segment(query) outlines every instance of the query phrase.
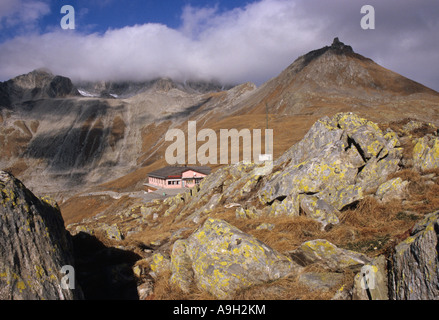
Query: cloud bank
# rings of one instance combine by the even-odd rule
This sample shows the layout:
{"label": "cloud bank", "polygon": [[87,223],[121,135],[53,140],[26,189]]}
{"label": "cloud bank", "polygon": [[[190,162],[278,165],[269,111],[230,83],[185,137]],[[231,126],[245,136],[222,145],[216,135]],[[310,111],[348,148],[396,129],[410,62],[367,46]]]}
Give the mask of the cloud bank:
{"label": "cloud bank", "polygon": [[401,0],[369,1],[376,9],[376,30],[362,30],[360,26],[361,15],[360,10],[365,3],[359,0],[259,0],[243,7],[221,13],[217,6],[202,8],[187,6],[182,9],[180,28],[175,29],[159,24],[146,23],[107,31],[103,34],[84,34],[59,28],[47,33],[21,36],[0,44],[0,80],[5,80],[37,68],[43,67],[76,80],[145,80],[160,77],[168,77],[178,80],[196,79],[215,80],[225,83],[239,83],[250,81],[260,84],[279,73],[301,55],[318,48],[331,44],[333,38],[337,36],[345,43],[353,46],[355,51],[371,58],[382,65],[439,91],[439,76],[436,71],[439,60],[437,52],[439,48],[439,23],[437,17],[439,13],[439,4],[428,0]]}

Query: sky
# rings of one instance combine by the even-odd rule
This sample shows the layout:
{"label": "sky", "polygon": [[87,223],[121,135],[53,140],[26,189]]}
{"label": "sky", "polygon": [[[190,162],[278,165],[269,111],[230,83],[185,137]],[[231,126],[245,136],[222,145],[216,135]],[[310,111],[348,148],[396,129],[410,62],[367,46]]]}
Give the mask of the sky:
{"label": "sky", "polygon": [[[87,81],[148,80],[160,77],[169,77],[179,81],[190,80],[213,80],[228,84],[236,84],[250,81],[259,85],[277,75],[300,56],[308,52],[331,44],[335,37],[353,47],[354,51],[372,59],[387,68],[439,91],[439,1],[433,0],[192,0],[0,0],[0,82],[39,68],[45,68],[76,81]],[[365,29],[360,26],[365,14],[360,11],[364,5],[372,5],[375,10],[375,29]],[[62,29],[61,22],[67,13],[61,13],[61,9],[65,4],[74,8],[75,29]]]}

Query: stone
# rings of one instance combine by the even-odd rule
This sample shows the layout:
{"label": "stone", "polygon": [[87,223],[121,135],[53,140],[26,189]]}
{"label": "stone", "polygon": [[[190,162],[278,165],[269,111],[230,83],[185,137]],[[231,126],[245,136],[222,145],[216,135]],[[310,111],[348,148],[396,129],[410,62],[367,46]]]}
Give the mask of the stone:
{"label": "stone", "polygon": [[122,233],[118,227],[117,224],[114,224],[110,226],[104,223],[100,225],[99,229],[103,230],[104,231],[107,238],[111,240],[121,241],[125,238],[124,237]]}
{"label": "stone", "polygon": [[390,151],[386,158],[382,160],[375,158],[370,159],[362,170],[358,175],[356,179],[356,184],[362,187],[365,192],[378,188],[380,184],[384,183],[389,175],[396,172],[400,169],[400,164],[402,153],[401,149],[395,148]]}
{"label": "stone", "polygon": [[241,207],[237,208],[235,212],[235,216],[238,218],[247,218],[252,219],[260,217],[263,215],[263,212],[252,206],[248,208]]}
{"label": "stone", "polygon": [[375,195],[378,199],[384,202],[388,202],[392,199],[401,199],[403,195],[406,190],[406,188],[409,183],[408,181],[404,181],[400,178],[399,177],[390,180],[380,185]]}
{"label": "stone", "polygon": [[155,278],[156,278],[162,273],[166,272],[170,270],[170,257],[168,257],[159,252],[153,255],[150,264],[150,268],[152,273],[151,275]]}
{"label": "stone", "polygon": [[323,229],[329,224],[335,225],[339,223],[338,214],[339,214],[338,210],[324,200],[323,200],[316,196],[304,195],[301,200],[300,205],[301,209],[305,212],[306,216],[311,218],[321,223]]}
{"label": "stone", "polygon": [[300,247],[293,251],[289,252],[290,257],[297,263],[302,266],[305,266],[313,264],[317,264],[329,270],[335,271],[354,266],[363,265],[370,262],[370,258],[362,254],[352,251],[339,248],[325,239],[317,239],[310,241],[304,242]]}
{"label": "stone", "polygon": [[341,284],[345,276],[341,273],[327,272],[310,272],[302,274],[298,277],[298,281],[313,290],[327,291],[331,289],[336,286],[341,285]]}
{"label": "stone", "polygon": [[0,239],[0,300],[65,300],[82,299],[83,295],[74,278],[70,279],[72,283],[65,290],[62,285],[62,280],[65,275],[62,271],[63,266],[75,266],[73,256],[73,247],[70,235],[65,229],[63,219],[59,210],[58,206],[38,198],[17,179],[8,173],[0,170],[0,228],[2,235]]}
{"label": "stone", "polygon": [[413,155],[414,167],[422,171],[426,171],[426,170],[439,168],[439,138],[431,136],[432,135],[428,135],[415,141],[415,146],[413,151]]}
{"label": "stone", "polygon": [[300,269],[290,258],[281,254],[250,235],[243,232],[225,221],[210,218],[186,240],[179,240],[174,243],[171,256],[171,282],[178,284],[182,290],[187,291],[193,283],[202,289],[207,291],[219,299],[230,299],[237,290],[244,289],[254,285],[276,280]]}
{"label": "stone", "polygon": [[337,210],[341,210],[346,207],[357,202],[358,201],[364,198],[364,194],[363,187],[360,185],[354,184],[356,185],[350,185],[340,189],[336,190],[332,190],[329,188],[320,193],[318,195]]}
{"label": "stone", "polygon": [[388,151],[386,147],[387,143],[381,131],[376,130],[373,126],[367,125],[362,125],[351,130],[348,135],[355,143],[360,152],[364,158],[369,159],[373,157],[378,157],[379,154],[381,158],[386,155]]}
{"label": "stone", "polygon": [[345,152],[346,145],[343,141],[339,141],[333,144],[328,145],[322,150],[319,156],[305,161],[296,165],[286,167],[281,174],[272,177],[260,191],[260,198],[262,202],[268,203],[280,197],[285,197],[292,194],[309,193],[317,193],[326,189],[329,185],[333,189],[338,189],[354,183],[355,178],[358,171],[357,165],[352,160]]}
{"label": "stone", "polygon": [[389,271],[389,295],[392,300],[434,300],[439,298],[439,260],[438,255],[439,215],[439,211],[428,215],[414,226],[408,238],[395,247],[393,254],[391,256],[391,267]]}
{"label": "stone", "polygon": [[300,212],[300,208],[299,195],[297,194],[291,194],[281,201],[277,200],[274,201],[268,209],[268,212],[269,216],[277,217],[280,216],[286,216],[290,217],[299,216]]}
{"label": "stone", "polygon": [[145,281],[137,287],[137,291],[139,298],[139,300],[149,300],[152,295],[153,295],[154,289],[154,285],[153,281]]}

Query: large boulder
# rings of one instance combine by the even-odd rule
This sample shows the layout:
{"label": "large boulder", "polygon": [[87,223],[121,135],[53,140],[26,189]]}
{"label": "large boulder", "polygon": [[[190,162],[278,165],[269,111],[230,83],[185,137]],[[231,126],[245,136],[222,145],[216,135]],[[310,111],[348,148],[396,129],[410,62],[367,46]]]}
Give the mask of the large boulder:
{"label": "large boulder", "polygon": [[327,270],[336,271],[355,266],[363,265],[369,263],[371,259],[364,255],[357,252],[339,248],[330,242],[324,239],[318,239],[305,242],[298,248],[289,253],[292,259],[300,265],[302,266],[306,266],[314,264],[319,265]]}
{"label": "large boulder", "polygon": [[[325,117],[316,122],[302,140],[281,156],[275,163],[276,170],[265,179],[258,193],[259,200],[266,205],[271,205],[276,201],[281,201],[289,196],[294,201],[302,201],[301,208],[303,212],[311,217],[316,216],[323,224],[336,222],[335,212],[363,198],[365,194],[370,193],[387,180],[387,176],[399,170],[399,165],[402,155],[402,149],[398,147],[400,143],[396,134],[392,132],[383,133],[377,124],[351,113],[340,113],[331,118]],[[325,202],[325,212],[331,212],[330,217],[322,217],[312,204],[317,202],[319,198],[321,204]],[[297,203],[290,206],[297,208],[301,204]],[[309,202],[309,196],[316,201]]]}
{"label": "large boulder", "polygon": [[431,169],[439,168],[439,138],[431,136],[432,135],[428,135],[424,137],[416,140],[415,146],[413,152],[414,167],[423,171]]}
{"label": "large boulder", "polygon": [[438,252],[439,244],[438,240],[439,230],[439,211],[428,215],[422,220],[415,225],[409,237],[396,247],[391,257],[391,266],[389,275],[390,291],[390,298],[397,300],[429,300],[438,299],[439,295],[439,261]]}
{"label": "large boulder", "polygon": [[0,171],[0,228],[2,235],[0,239],[0,300],[70,300],[83,297],[81,291],[73,281],[73,274],[69,275],[66,270],[72,273],[74,264],[72,253],[72,244],[70,236],[64,227],[64,223],[58,207],[54,202],[47,198],[38,198],[34,195],[18,180],[8,173]]}
{"label": "large boulder", "polygon": [[231,298],[237,290],[246,288],[251,286],[278,279],[298,270],[302,269],[288,257],[281,254],[250,235],[245,233],[223,220],[209,219],[186,240],[178,240],[174,244],[171,256],[171,266],[172,274],[171,281],[177,284],[184,290],[188,291],[193,282],[201,289],[206,290],[219,299]]}

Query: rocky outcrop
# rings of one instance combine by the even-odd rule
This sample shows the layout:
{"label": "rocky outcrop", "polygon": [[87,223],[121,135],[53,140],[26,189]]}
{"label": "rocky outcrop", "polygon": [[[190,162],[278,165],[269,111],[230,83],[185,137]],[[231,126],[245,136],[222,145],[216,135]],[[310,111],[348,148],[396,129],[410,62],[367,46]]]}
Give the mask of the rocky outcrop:
{"label": "rocky outcrop", "polygon": [[275,162],[282,169],[273,173],[258,192],[261,203],[270,204],[277,200],[288,198],[292,201],[298,201],[296,207],[300,207],[308,215],[322,222],[324,226],[329,223],[337,223],[337,211],[363,198],[366,193],[375,189],[387,180],[387,176],[399,170],[399,164],[402,154],[402,149],[398,148],[399,142],[395,135],[383,133],[376,124],[353,114],[336,114],[332,119],[325,117],[315,123],[303,139]]}
{"label": "rocky outcrop", "polygon": [[64,226],[63,220],[56,203],[47,198],[37,198],[18,180],[4,171],[0,171],[0,228],[2,235],[0,239],[0,299],[25,300],[68,300],[82,298],[81,290],[74,281],[75,277],[63,278],[69,274],[62,267],[69,266],[74,266],[71,238]]}
{"label": "rocky outcrop", "polygon": [[418,170],[426,171],[426,170],[439,168],[439,138],[431,135],[428,135],[415,141],[415,146],[413,152],[414,167],[420,169]]}
{"label": "rocky outcrop", "polygon": [[0,100],[7,106],[11,103],[19,103],[37,99],[52,98],[64,98],[68,96],[80,95],[70,79],[59,75],[53,75],[50,71],[39,69],[40,70],[35,70],[27,74],[16,77],[6,82],[0,83],[0,92],[5,93],[0,95]]}
{"label": "rocky outcrop", "polygon": [[439,232],[439,212],[435,212],[427,216],[414,227],[409,237],[397,246],[394,251],[391,258],[390,279],[390,298],[397,300],[433,300],[438,298],[439,294],[439,258],[438,254],[439,242],[438,238]]}
{"label": "rocky outcrop", "polygon": [[289,258],[272,249],[260,241],[222,220],[209,219],[187,239],[176,241],[172,249],[171,262],[172,277],[171,281],[179,285],[184,290],[188,290],[193,281],[199,287],[209,292],[218,298],[223,299],[232,297],[237,290],[247,288],[254,285],[278,279],[301,269],[300,267]]}

